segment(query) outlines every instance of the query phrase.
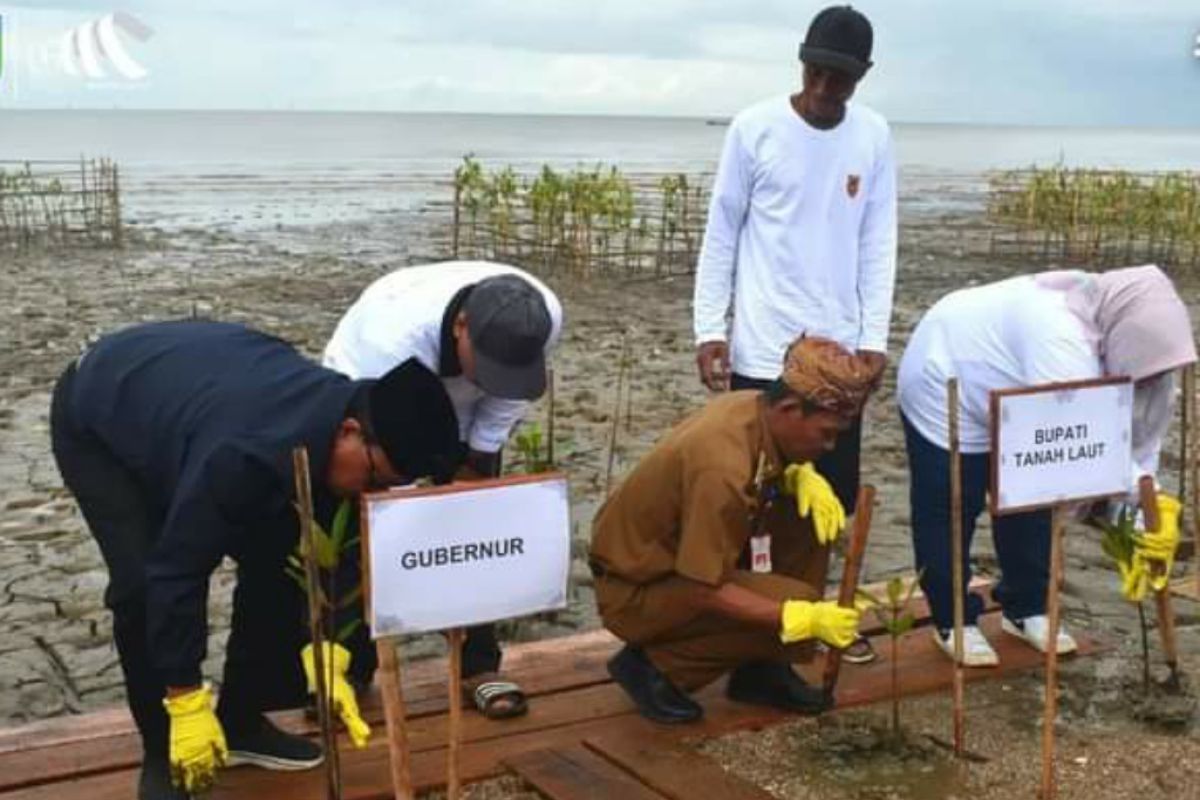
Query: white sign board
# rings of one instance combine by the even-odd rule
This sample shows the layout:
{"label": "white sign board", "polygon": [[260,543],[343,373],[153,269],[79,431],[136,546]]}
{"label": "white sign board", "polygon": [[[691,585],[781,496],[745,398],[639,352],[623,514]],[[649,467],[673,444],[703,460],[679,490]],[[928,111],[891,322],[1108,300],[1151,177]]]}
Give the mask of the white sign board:
{"label": "white sign board", "polygon": [[449,629],[528,615],[565,606],[570,557],[569,489],[563,475],[551,474],[524,478],[464,483],[428,489],[398,490],[364,497],[367,538],[371,627],[374,638]]}
{"label": "white sign board", "polygon": [[1127,379],[1110,380],[1050,385],[991,392],[992,466],[991,508],[993,513],[1009,513],[1128,493],[1132,478],[1131,443],[1133,385]]}

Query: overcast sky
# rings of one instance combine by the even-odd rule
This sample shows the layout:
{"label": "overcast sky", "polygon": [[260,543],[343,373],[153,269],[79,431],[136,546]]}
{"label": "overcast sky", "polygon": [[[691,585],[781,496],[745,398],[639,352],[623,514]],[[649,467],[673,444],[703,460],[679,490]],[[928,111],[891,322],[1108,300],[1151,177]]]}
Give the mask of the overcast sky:
{"label": "overcast sky", "polygon": [[[85,0],[0,0],[6,39],[0,86],[0,108],[98,108],[299,109],[725,116],[762,97],[791,90],[799,81],[796,50],[810,19],[826,3],[791,0],[270,0],[129,0],[118,4]],[[860,86],[859,98],[897,121],[1104,125],[1200,125],[1199,0],[863,0],[856,5],[875,22],[875,67]],[[107,63],[106,79],[67,76],[59,58],[64,32],[120,9],[154,30],[146,41],[119,33],[126,52],[150,73],[142,80],[126,80]]]}

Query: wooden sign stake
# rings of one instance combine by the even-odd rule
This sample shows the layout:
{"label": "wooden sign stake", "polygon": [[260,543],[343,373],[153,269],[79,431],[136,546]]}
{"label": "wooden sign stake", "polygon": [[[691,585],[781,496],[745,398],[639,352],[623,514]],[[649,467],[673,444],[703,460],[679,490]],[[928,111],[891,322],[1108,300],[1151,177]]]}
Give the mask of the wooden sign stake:
{"label": "wooden sign stake", "polygon": [[1054,765],[1055,751],[1055,723],[1057,715],[1057,670],[1058,664],[1057,641],[1060,621],[1059,584],[1054,578],[1063,566],[1063,529],[1068,509],[1062,506],[1055,506],[1052,511],[1051,538],[1051,560],[1047,590],[1046,610],[1049,623],[1045,675],[1045,699],[1042,738],[1042,777],[1041,800],[1053,800],[1056,796],[1056,782]]}
{"label": "wooden sign stake", "polygon": [[411,773],[411,763],[406,724],[406,710],[399,667],[396,641],[391,639],[380,639],[376,643],[380,675],[380,686],[384,708],[388,743],[389,759],[395,800],[413,800],[415,796],[413,791]]}
{"label": "wooden sign stake", "polygon": [[[406,723],[407,714],[399,665],[398,642],[395,638],[380,638],[375,642],[379,669],[379,683],[385,715],[385,722],[388,744],[389,764],[395,800],[415,800],[411,774],[411,760]],[[361,499],[360,514],[360,550],[363,600],[365,619],[371,620],[370,518],[366,496]]]}
{"label": "wooden sign stake", "polygon": [[447,800],[458,800],[461,796],[460,767],[460,748],[462,737],[462,646],[464,638],[463,628],[454,628],[448,632],[449,660],[449,724]]}
{"label": "wooden sign stake", "polygon": [[951,378],[947,385],[950,457],[951,525],[951,552],[952,566],[954,674],[953,679],[953,741],[955,757],[962,757],[964,752],[965,726],[965,679],[963,630],[965,623],[964,550],[963,531],[959,385],[956,378]]}
{"label": "wooden sign stake", "polygon": [[[873,485],[861,485],[857,498],[852,533],[848,544],[838,597],[838,605],[844,608],[854,607],[865,550],[871,524],[876,490]],[[842,661],[842,649],[830,648],[826,652],[823,676],[823,689],[832,707],[835,689]]]}
{"label": "wooden sign stake", "polygon": [[320,595],[321,590],[313,528],[313,506],[309,462],[306,447],[300,446],[293,449],[294,481],[301,529],[300,533],[306,582],[310,637],[313,650],[318,716],[323,748],[325,753],[326,795],[329,800],[341,800],[341,783],[336,734],[334,730],[329,701],[329,675],[326,671],[324,661],[324,641]]}

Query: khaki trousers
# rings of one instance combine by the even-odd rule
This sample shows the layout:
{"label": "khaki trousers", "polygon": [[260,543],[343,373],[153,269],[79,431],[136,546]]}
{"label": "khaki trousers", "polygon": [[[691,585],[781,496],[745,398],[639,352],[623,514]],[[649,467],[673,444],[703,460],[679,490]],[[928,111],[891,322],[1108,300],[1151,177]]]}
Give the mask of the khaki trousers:
{"label": "khaki trousers", "polygon": [[[633,584],[607,574],[597,578],[595,587],[599,612],[607,628],[626,643],[641,646],[654,665],[682,690],[693,691],[710,683],[739,666],[752,661],[804,662],[811,659],[814,650],[812,641],[784,645],[779,638],[779,629],[758,628],[737,620],[699,611],[696,595],[704,586],[679,576],[670,576],[648,584]],[[821,600],[828,561],[828,550],[813,543],[782,565],[774,554],[776,573],[733,572],[730,581],[748,590],[780,602],[787,600]]]}

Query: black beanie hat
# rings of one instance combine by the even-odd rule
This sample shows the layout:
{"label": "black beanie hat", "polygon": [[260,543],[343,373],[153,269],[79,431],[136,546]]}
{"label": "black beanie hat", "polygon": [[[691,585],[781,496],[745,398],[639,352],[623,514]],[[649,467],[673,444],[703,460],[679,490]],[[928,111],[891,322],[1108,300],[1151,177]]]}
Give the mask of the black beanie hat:
{"label": "black beanie hat", "polygon": [[857,80],[873,65],[870,58],[873,44],[873,30],[870,22],[863,14],[847,5],[827,7],[814,17],[804,41],[800,46],[799,57],[802,62],[832,68],[849,74]]}
{"label": "black beanie hat", "polygon": [[440,379],[415,358],[409,358],[369,386],[370,425],[376,441],[384,451],[394,467],[409,479],[432,477],[437,484],[449,480],[457,469],[462,456],[457,415]]}

